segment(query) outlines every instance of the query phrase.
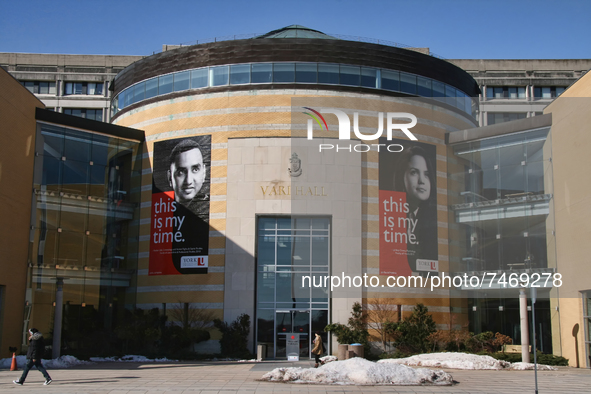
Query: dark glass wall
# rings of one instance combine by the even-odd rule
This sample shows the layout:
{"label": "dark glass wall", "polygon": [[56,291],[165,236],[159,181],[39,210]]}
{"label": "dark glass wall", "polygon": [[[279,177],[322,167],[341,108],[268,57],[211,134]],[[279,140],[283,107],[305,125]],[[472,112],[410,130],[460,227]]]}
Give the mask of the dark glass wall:
{"label": "dark glass wall", "polygon": [[[53,330],[55,310],[57,283],[63,280],[63,316],[62,347],[68,349],[70,354],[92,351],[92,347],[104,347],[126,308],[135,305],[134,291],[129,291],[137,265],[137,259],[141,169],[141,143],[39,122],[37,131],[29,262],[29,284],[26,297],[29,319],[25,326],[38,328],[47,335]],[[96,335],[97,341],[89,339]]]}

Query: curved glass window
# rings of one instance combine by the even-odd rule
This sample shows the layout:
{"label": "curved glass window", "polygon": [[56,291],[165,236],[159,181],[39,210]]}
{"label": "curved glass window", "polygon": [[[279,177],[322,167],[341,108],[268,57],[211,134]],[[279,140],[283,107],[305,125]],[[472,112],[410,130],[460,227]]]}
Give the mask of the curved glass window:
{"label": "curved glass window", "polygon": [[433,79],[399,71],[356,66],[325,63],[279,63],[252,63],[206,67],[163,75],[139,82],[123,90],[112,100],[111,107],[112,116],[129,105],[154,97],[174,92],[217,86],[276,83],[296,83],[353,86],[391,91],[432,98],[455,107],[474,117],[477,106],[467,94],[449,85]]}
{"label": "curved glass window", "polygon": [[239,84],[246,84],[250,83],[250,64],[241,64],[239,65],[234,65],[230,66],[230,84],[234,85]]}
{"label": "curved glass window", "polygon": [[186,71],[182,72],[176,73],[174,75],[174,91],[181,91],[188,90],[190,87],[190,71]]}

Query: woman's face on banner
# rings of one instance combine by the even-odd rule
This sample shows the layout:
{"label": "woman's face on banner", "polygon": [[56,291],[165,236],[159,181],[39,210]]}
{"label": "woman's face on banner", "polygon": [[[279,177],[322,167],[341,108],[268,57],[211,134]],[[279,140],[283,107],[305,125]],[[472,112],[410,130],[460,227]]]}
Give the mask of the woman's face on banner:
{"label": "woman's face on banner", "polygon": [[407,194],[407,198],[410,200],[421,201],[425,201],[429,199],[431,187],[430,179],[426,161],[424,157],[419,155],[413,155],[408,163],[408,167],[404,175],[404,182]]}

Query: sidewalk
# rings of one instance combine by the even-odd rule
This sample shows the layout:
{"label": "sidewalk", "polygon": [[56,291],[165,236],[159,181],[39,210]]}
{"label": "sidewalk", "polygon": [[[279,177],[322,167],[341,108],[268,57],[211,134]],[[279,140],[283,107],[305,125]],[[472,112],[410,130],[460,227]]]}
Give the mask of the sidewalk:
{"label": "sidewalk", "polygon": [[[11,372],[7,370],[0,370],[0,393],[31,393],[148,394],[164,393],[171,394],[202,394],[291,393],[440,393],[517,393],[521,394],[534,392],[534,371],[475,371],[447,370],[459,384],[452,386],[346,386],[291,384],[264,382],[257,381],[263,374],[277,367],[285,367],[296,366],[305,368],[313,366],[313,361],[287,362],[268,361],[260,363],[219,362],[163,363],[101,363],[78,366],[73,368],[48,370],[54,382],[48,386],[43,386],[43,377],[37,370],[31,370],[24,386],[13,385],[12,380],[18,379],[22,371]],[[539,393],[578,393],[591,392],[591,370],[560,367],[559,371],[548,371],[538,372]]]}

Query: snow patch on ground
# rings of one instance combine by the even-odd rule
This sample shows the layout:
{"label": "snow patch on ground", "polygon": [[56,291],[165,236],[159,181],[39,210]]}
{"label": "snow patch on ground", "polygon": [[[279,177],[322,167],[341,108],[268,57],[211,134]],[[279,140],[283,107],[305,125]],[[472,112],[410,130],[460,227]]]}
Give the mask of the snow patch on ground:
{"label": "snow patch on ground", "polygon": [[251,362],[262,362],[262,360],[260,359],[252,359],[248,360],[242,359],[244,360],[238,360],[236,361],[242,363]]}
{"label": "snow patch on ground", "polygon": [[[528,363],[518,362],[516,363],[512,363],[511,367],[509,368],[512,370],[534,370],[534,364],[532,363]],[[542,371],[547,370],[556,371],[559,369],[557,368],[552,366],[540,364],[537,364],[537,370]]]}
{"label": "snow patch on ground", "polygon": [[[397,359],[385,359],[378,361],[378,363],[401,364],[411,366],[432,367],[471,370],[500,370],[504,369],[521,370],[534,370],[534,364],[530,363],[512,363],[505,361],[496,359],[491,356],[449,352],[440,353],[422,354],[410,357]],[[550,366],[538,364],[538,370],[558,370]]]}
{"label": "snow patch on ground", "polygon": [[384,359],[377,362],[380,363],[388,363],[401,364],[411,366],[436,367],[458,369],[481,370],[501,370],[509,367],[511,363],[502,360],[498,360],[490,356],[486,356],[462,353],[440,353],[422,354],[400,359]]}
{"label": "snow patch on ground", "polygon": [[[52,359],[48,360],[43,359],[42,362],[43,366],[48,369],[63,368],[68,368],[77,365],[85,364],[89,364],[89,362],[80,360],[73,356],[64,355],[56,359]],[[0,369],[10,369],[12,362],[12,357],[8,358],[0,359]],[[25,366],[26,362],[26,356],[20,355],[16,356],[17,364],[18,369],[22,370]]]}
{"label": "snow patch on ground", "polygon": [[440,370],[431,370],[423,368],[416,369],[402,365],[386,363],[376,363],[360,358],[353,358],[342,361],[334,361],[316,368],[277,368],[263,375],[262,380],[280,382],[305,383],[332,384],[357,385],[420,385],[424,384],[443,385],[453,385],[453,379],[451,375]]}
{"label": "snow patch on ground", "polygon": [[323,364],[326,364],[330,362],[338,361],[338,358],[336,356],[332,356],[328,355],[330,356],[321,357],[320,359]]}

